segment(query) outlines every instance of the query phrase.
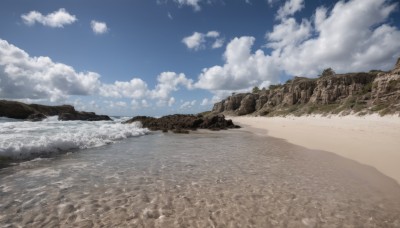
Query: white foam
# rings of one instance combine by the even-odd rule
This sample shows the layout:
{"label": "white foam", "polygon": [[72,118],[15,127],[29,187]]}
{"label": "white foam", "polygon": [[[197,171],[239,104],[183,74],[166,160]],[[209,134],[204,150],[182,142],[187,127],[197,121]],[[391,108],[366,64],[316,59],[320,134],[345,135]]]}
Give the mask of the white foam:
{"label": "white foam", "polygon": [[140,123],[127,124],[123,124],[119,122],[111,121],[99,121],[95,122],[79,121],[58,121],[56,117],[49,117],[45,121],[37,122],[30,122],[26,121],[14,122],[0,122],[0,156],[5,156],[15,158],[26,158],[37,157],[45,154],[49,154],[78,149],[83,149],[101,146],[115,142],[126,138],[144,135],[149,131],[141,127]]}

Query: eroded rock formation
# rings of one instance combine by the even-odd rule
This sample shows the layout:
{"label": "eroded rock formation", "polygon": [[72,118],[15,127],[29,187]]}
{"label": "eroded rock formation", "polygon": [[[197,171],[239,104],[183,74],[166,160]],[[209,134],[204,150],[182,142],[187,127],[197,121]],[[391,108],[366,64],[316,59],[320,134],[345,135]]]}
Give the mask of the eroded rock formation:
{"label": "eroded rock formation", "polygon": [[395,68],[389,72],[377,71],[331,75],[315,78],[295,77],[284,84],[271,86],[269,90],[262,90],[256,93],[235,94],[215,104],[213,108],[213,113],[223,113],[231,115],[269,115],[269,116],[290,114],[299,115],[315,113],[328,114],[348,114],[353,113],[364,114],[368,114],[377,112],[383,115],[387,114],[400,113],[400,58],[396,64]]}

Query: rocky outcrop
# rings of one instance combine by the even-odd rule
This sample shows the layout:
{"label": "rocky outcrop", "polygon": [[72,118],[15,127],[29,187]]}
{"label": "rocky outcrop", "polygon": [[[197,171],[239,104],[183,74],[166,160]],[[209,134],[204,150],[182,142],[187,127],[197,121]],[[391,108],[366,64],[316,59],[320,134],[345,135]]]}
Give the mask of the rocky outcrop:
{"label": "rocky outcrop", "polygon": [[175,133],[189,133],[188,129],[189,130],[203,129],[218,130],[222,130],[230,128],[239,128],[239,126],[233,124],[232,120],[226,120],[223,114],[206,116],[198,115],[187,115],[177,114],[165,116],[158,118],[143,116],[137,116],[123,123],[127,124],[137,122],[141,122],[144,128],[148,128],[151,130],[173,131]]}
{"label": "rocky outcrop", "polygon": [[225,113],[231,115],[266,115],[271,116],[292,114],[299,115],[315,113],[326,114],[348,114],[352,113],[365,114],[373,113],[377,112],[383,115],[387,114],[400,113],[400,60],[399,58],[394,69],[388,72],[379,71],[361,72],[363,73],[334,74],[316,78],[295,77],[282,85],[273,85],[267,90],[262,90],[256,93],[235,94],[215,104],[212,111],[214,113]]}
{"label": "rocky outcrop", "polygon": [[54,106],[50,106],[35,104],[25,104],[21,102],[2,100],[0,100],[0,116],[3,117],[33,121],[40,121],[50,116],[54,116],[58,115],[60,120],[85,120],[90,121],[107,120],[111,120],[111,118],[107,116],[103,115],[97,115],[92,112],[80,112],[75,110],[73,106],[69,105]]}
{"label": "rocky outcrop", "polygon": [[73,120],[92,121],[105,121],[112,120],[109,116],[103,115],[97,115],[93,112],[73,112],[71,113],[61,113],[58,118],[59,120],[66,121]]}

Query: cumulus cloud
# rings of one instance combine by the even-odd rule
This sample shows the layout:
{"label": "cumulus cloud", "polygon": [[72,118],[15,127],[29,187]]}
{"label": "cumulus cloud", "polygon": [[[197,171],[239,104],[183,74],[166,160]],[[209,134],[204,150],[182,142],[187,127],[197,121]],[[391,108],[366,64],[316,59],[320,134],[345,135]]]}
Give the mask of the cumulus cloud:
{"label": "cumulus cloud", "polygon": [[394,12],[398,6],[397,2],[392,4],[386,0],[352,0],[346,2],[340,1],[330,10],[324,7],[318,7],[312,20],[303,19],[299,23],[293,18],[283,19],[280,24],[275,25],[272,32],[267,33],[267,46],[273,48],[272,56],[278,61],[284,71],[289,74],[309,76],[315,76],[328,66],[340,72],[361,71],[373,69],[390,69],[398,56],[400,52],[400,30],[386,22],[390,14]]}
{"label": "cumulus cloud", "polygon": [[245,36],[235,38],[227,44],[224,55],[225,63],[204,69],[199,75],[198,81],[193,85],[197,88],[210,90],[214,95],[213,100],[221,99],[235,92],[249,91],[253,86],[267,87],[271,84],[279,82],[279,75],[285,74],[303,76],[317,76],[323,69],[331,67],[338,72],[348,72],[367,71],[373,69],[389,70],[400,54],[400,29],[386,22],[391,14],[395,11],[399,4],[385,0],[351,0],[346,2],[340,1],[330,10],[324,7],[317,8],[313,17],[297,20],[290,16],[303,8],[303,1],[288,1],[279,9],[277,14],[280,19],[270,32],[266,33],[266,47],[271,49],[271,54],[266,54],[260,49],[252,51],[255,39],[254,37]]}
{"label": "cumulus cloud", "polygon": [[104,102],[108,104],[110,108],[125,108],[129,105],[126,102],[122,101],[106,101]]}
{"label": "cumulus cloud", "polygon": [[68,25],[73,23],[77,20],[76,16],[69,13],[63,8],[59,9],[59,10],[54,12],[47,15],[44,15],[37,11],[32,11],[26,14],[21,15],[21,17],[24,23],[31,26],[35,24],[35,23],[39,23],[45,26],[51,27],[60,28],[64,27],[64,25]]}
{"label": "cumulus cloud", "polygon": [[279,9],[277,13],[277,19],[283,19],[296,13],[304,8],[304,0],[287,0],[284,5],[280,8]]}
{"label": "cumulus cloud", "polygon": [[212,48],[215,49],[222,47],[225,41],[224,39],[220,38],[218,39],[216,39],[212,45]]}
{"label": "cumulus cloud", "polygon": [[260,49],[252,53],[251,49],[254,43],[255,39],[254,37],[242,37],[238,38],[234,38],[227,46],[224,54],[225,62],[224,66],[215,66],[203,69],[203,72],[199,75],[199,80],[195,83],[195,87],[214,91],[219,90],[226,90],[228,94],[232,90],[237,90],[258,85],[265,81],[277,81],[278,74],[277,74],[274,62],[272,57],[264,54],[264,52]]}
{"label": "cumulus cloud", "polygon": [[183,103],[180,107],[180,109],[189,109],[193,107],[196,103],[196,100],[192,100],[194,101],[187,101]]}
{"label": "cumulus cloud", "polygon": [[209,31],[208,33],[207,31],[206,37],[216,38],[220,36],[218,35],[220,35],[218,31]]}
{"label": "cumulus cloud", "polygon": [[158,83],[155,88],[154,90],[150,91],[150,95],[152,98],[156,98],[167,99],[172,91],[177,91],[179,86],[183,86],[188,89],[192,89],[193,80],[186,78],[186,76],[182,73],[178,74],[174,72],[162,72],[157,78]]}
{"label": "cumulus cloud", "polygon": [[[150,107],[147,99],[156,100],[167,105],[171,106],[175,103],[175,99],[170,94],[182,87],[188,89],[193,89],[193,80],[186,77],[183,73],[167,72],[160,73],[157,78],[157,83],[153,89],[149,89],[147,83],[139,78],[133,78],[129,81],[116,81],[111,84],[101,83],[99,74],[92,72],[77,72],[70,66],[60,63],[53,62],[49,57],[31,57],[24,51],[4,40],[0,40],[0,97],[8,99],[23,99],[61,101],[72,95],[99,95],[104,97],[117,98],[129,98],[133,100],[141,100],[142,107]],[[113,103],[114,107],[127,107],[122,103]]]}
{"label": "cumulus cloud", "polygon": [[198,32],[194,32],[191,36],[184,37],[182,40],[182,42],[186,45],[188,49],[199,50],[203,48],[204,48],[205,38],[204,39],[204,34]]}
{"label": "cumulus cloud", "polygon": [[202,1],[200,0],[174,0],[175,2],[179,4],[179,6],[185,6],[183,5],[190,6],[195,10],[193,11],[200,11],[201,9],[200,5],[198,4]]}
{"label": "cumulus cloud", "polygon": [[94,20],[91,21],[91,25],[92,31],[96,34],[103,34],[107,32],[108,32],[109,29],[108,28],[105,22],[101,22]]}
{"label": "cumulus cloud", "polygon": [[145,82],[141,79],[137,78],[133,78],[128,82],[121,81],[117,81],[113,84],[103,84],[100,88],[100,95],[107,97],[121,98],[124,97],[130,98],[137,99],[144,97],[148,94],[148,88],[146,82]]}
{"label": "cumulus cloud", "polygon": [[174,102],[176,102],[174,97],[171,97],[168,102],[168,106],[170,107],[176,103]]}
{"label": "cumulus cloud", "polygon": [[186,46],[189,50],[190,49],[197,51],[203,49],[205,49],[207,41],[211,41],[212,43],[211,47],[213,48],[213,49],[222,47],[224,43],[224,39],[223,38],[219,38],[220,34],[218,31],[210,31],[206,33],[195,32],[191,35],[183,38],[182,41]]}
{"label": "cumulus cloud", "polygon": [[100,83],[98,74],[93,72],[77,72],[70,66],[60,63],[53,62],[49,57],[31,57],[24,51],[0,38],[0,97],[4,98],[17,99],[29,98],[34,99],[41,99],[46,98],[55,101],[66,98],[69,95],[88,95],[96,93]]}
{"label": "cumulus cloud", "polygon": [[200,104],[201,106],[205,106],[212,105],[213,104],[212,100],[207,99],[209,98],[204,98]]}

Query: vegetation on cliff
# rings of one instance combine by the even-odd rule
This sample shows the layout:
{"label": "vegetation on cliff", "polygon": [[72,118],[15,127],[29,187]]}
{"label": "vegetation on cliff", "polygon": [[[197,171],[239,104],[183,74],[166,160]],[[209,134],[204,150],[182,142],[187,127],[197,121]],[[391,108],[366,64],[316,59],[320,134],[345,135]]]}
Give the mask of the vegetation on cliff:
{"label": "vegetation on cliff", "polygon": [[368,72],[337,74],[330,68],[323,71],[319,78],[315,78],[295,77],[281,85],[271,85],[268,90],[255,88],[252,93],[245,93],[235,94],[215,104],[212,110],[215,113],[223,113],[231,115],[248,115],[275,116],[315,114],[354,114],[362,115],[376,113],[383,115],[400,113],[400,58],[394,69],[388,72],[373,70]]}

